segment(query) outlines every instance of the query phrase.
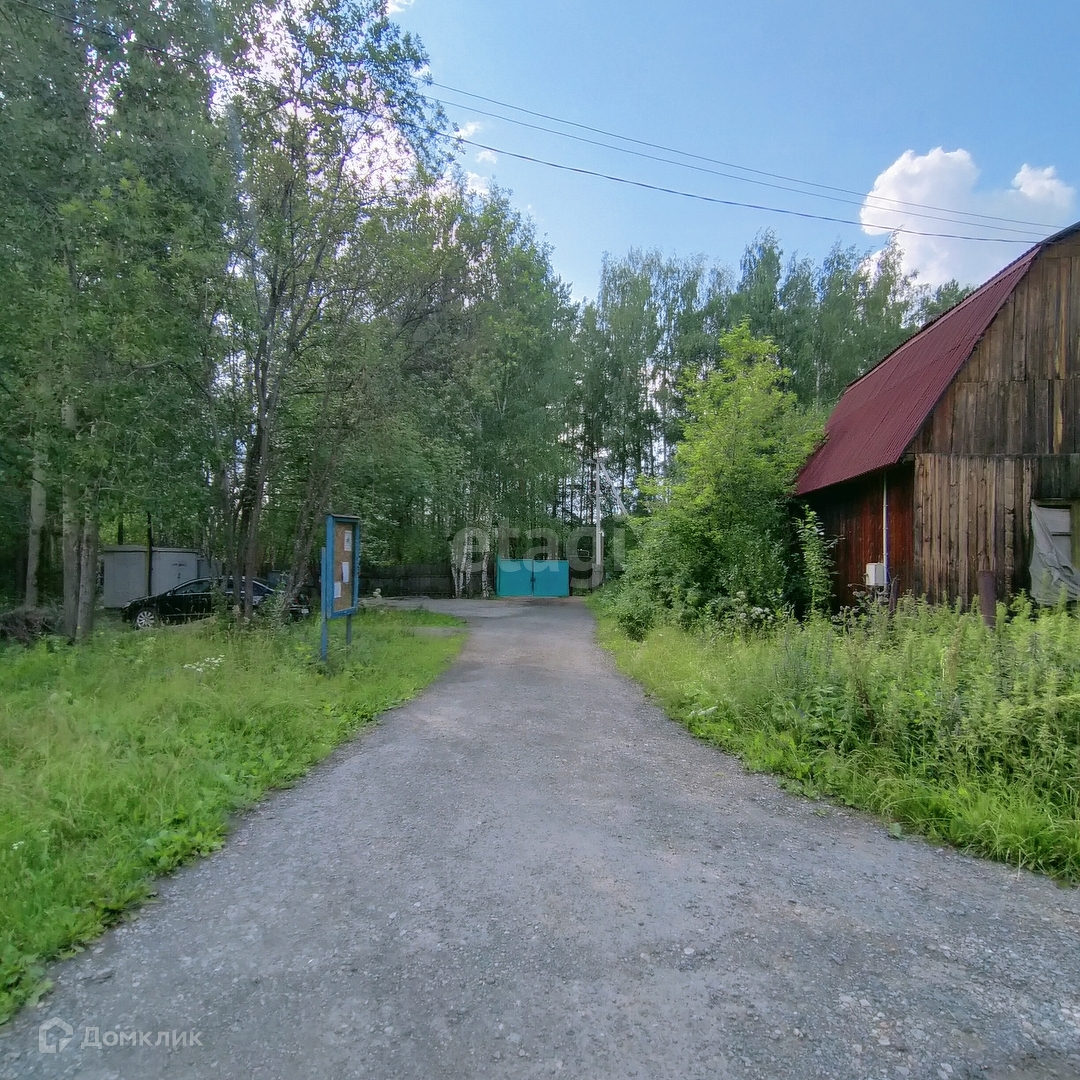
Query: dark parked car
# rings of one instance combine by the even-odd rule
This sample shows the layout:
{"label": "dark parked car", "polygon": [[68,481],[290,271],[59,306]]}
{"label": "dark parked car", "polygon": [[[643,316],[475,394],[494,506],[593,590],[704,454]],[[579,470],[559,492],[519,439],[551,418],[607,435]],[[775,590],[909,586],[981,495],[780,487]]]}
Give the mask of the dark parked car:
{"label": "dark parked car", "polygon": [[[209,616],[213,612],[215,592],[221,591],[228,602],[232,602],[233,589],[231,581],[224,585],[209,578],[200,578],[184,582],[158,595],[137,598],[129,602],[121,611],[122,617],[137,629],[149,629],[162,623]],[[270,586],[256,579],[253,583],[253,605],[256,610],[274,591]],[[290,607],[291,618],[301,618],[310,614],[306,602],[297,602]]]}

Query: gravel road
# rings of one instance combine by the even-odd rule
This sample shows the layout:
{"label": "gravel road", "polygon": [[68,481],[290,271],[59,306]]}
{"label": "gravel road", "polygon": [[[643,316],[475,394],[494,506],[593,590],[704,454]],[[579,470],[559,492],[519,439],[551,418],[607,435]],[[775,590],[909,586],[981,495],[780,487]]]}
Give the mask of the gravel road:
{"label": "gravel road", "polygon": [[[526,1078],[980,1078],[1080,1076],[1080,892],[912,839],[891,840],[882,824],[860,814],[788,795],[770,777],[747,775],[736,761],[694,740],[650,705],[595,644],[593,617],[578,601],[430,604],[468,617],[471,635],[459,662],[424,694],[339,751],[305,780],[242,817],[223,851],[164,880],[158,902],[55,971],[56,991],[0,1031],[0,1077],[171,1078]],[[73,1039],[58,1050],[65,1027],[38,1028],[54,1017],[71,1026]],[[95,1028],[100,1046],[84,1046],[87,1028]]]}

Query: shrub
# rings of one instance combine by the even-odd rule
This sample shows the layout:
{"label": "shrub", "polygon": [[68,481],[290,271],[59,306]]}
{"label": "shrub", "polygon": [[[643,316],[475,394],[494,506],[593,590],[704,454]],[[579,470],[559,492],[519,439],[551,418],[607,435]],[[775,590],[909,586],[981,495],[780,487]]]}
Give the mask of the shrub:
{"label": "shrub", "polygon": [[646,595],[635,589],[629,588],[622,591],[615,603],[614,610],[615,619],[623,633],[633,641],[643,641],[656,623],[656,606]]}
{"label": "shrub", "polygon": [[785,386],[789,374],[777,364],[773,343],[753,337],[745,323],[720,336],[715,369],[684,384],[687,415],[684,440],[677,446],[672,476],[665,484],[642,488],[652,498],[652,512],[638,528],[640,543],[628,556],[626,581],[674,613],[681,623],[690,624],[701,619],[709,602],[720,597],[733,598],[743,593],[750,605],[772,610],[783,605],[794,586],[788,563],[795,540],[789,517],[789,500],[797,472],[821,434],[819,418],[801,409]]}

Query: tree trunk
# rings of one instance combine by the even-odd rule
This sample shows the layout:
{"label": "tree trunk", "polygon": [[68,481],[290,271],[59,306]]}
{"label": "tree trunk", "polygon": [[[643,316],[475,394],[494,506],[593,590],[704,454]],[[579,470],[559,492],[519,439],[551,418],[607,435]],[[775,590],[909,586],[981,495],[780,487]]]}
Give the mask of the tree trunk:
{"label": "tree trunk", "polygon": [[489,513],[486,518],[484,524],[481,576],[481,594],[484,599],[490,599],[489,568],[491,549],[491,541],[494,524],[493,514]]}
{"label": "tree trunk", "polygon": [[38,448],[34,454],[32,470],[29,516],[28,547],[26,574],[25,606],[29,608],[37,607],[39,600],[39,585],[38,580],[41,550],[41,538],[46,516],[46,497],[44,455]]}
{"label": "tree trunk", "polygon": [[303,590],[307,577],[307,569],[310,563],[311,552],[319,522],[319,510],[309,511],[304,508],[305,520],[298,520],[294,535],[288,582],[286,586],[284,603],[287,607],[293,604]]}
{"label": "tree trunk", "polygon": [[93,627],[97,580],[98,537],[99,533],[98,524],[93,514],[88,512],[83,526],[80,559],[80,576],[77,613],[76,640],[85,641],[90,637]]}
{"label": "tree trunk", "polygon": [[147,527],[146,538],[147,559],[146,560],[146,590],[145,595],[149,596],[153,594],[153,571],[154,543],[153,526],[151,513],[147,510],[146,517],[146,523]]}
{"label": "tree trunk", "polygon": [[251,620],[253,613],[254,580],[258,569],[259,551],[259,529],[261,517],[263,494],[265,490],[265,472],[260,462],[260,474],[255,487],[254,500],[248,519],[243,560],[242,616],[246,620]]}
{"label": "tree trunk", "polygon": [[70,481],[64,484],[63,529],[63,623],[65,635],[72,640],[75,638],[78,624],[78,614],[81,532],[75,497]]}
{"label": "tree trunk", "polygon": [[285,604],[290,605],[295,602],[304,585],[313,545],[329,503],[331,484],[337,460],[336,445],[324,462],[318,462],[318,450],[313,452],[304,497],[297,516],[294,533],[288,585],[286,589]]}
{"label": "tree trunk", "polygon": [[462,565],[459,561],[458,554],[454,540],[451,540],[451,566],[454,585],[455,598],[460,598],[462,594]]}
{"label": "tree trunk", "polygon": [[[63,484],[62,528],[63,532],[63,614],[64,634],[71,639],[75,638],[78,625],[79,580],[80,568],[81,516],[79,512],[77,486],[70,474],[65,477]],[[63,408],[63,424],[74,440],[76,424],[76,414],[74,404],[65,401]]]}
{"label": "tree trunk", "polygon": [[[251,500],[247,510],[247,526],[244,534],[245,546],[243,556],[243,569],[244,575],[242,599],[242,615],[245,620],[251,620],[253,613],[254,580],[258,569],[259,549],[259,531],[262,507],[269,472],[270,431],[268,421],[264,418],[259,421],[256,439],[254,468],[254,483],[245,483]],[[235,583],[234,595],[239,584]]]}

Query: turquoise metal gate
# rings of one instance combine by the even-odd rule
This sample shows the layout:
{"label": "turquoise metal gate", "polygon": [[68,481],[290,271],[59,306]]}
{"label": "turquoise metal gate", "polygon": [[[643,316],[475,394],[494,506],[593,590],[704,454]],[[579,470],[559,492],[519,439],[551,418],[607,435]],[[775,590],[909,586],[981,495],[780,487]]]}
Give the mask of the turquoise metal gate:
{"label": "turquoise metal gate", "polygon": [[496,567],[496,594],[501,597],[520,597],[525,596],[548,597],[569,597],[569,562],[564,560],[513,560],[499,558]]}

